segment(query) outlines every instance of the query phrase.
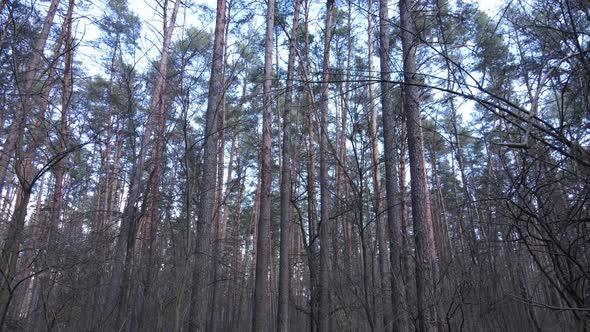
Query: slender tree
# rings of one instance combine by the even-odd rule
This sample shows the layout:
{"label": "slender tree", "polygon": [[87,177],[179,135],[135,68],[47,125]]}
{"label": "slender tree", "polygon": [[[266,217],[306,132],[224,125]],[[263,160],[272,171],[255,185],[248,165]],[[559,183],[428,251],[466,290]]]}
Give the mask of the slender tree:
{"label": "slender tree", "polygon": [[270,266],[270,242],[271,196],[271,178],[272,174],[271,163],[272,163],[271,144],[272,84],[272,58],[273,36],[275,9],[275,4],[274,0],[269,0],[267,6],[267,12],[266,19],[267,23],[265,39],[263,102],[262,144],[260,153],[261,165],[260,210],[258,222],[258,230],[255,283],[253,298],[253,314],[252,327],[253,331],[268,331],[270,326],[268,322],[271,316],[269,308],[270,294],[269,270]]}
{"label": "slender tree", "polygon": [[434,307],[433,298],[433,289],[437,260],[436,248],[434,244],[434,233],[431,214],[430,202],[424,154],[424,148],[418,89],[418,76],[416,62],[416,52],[419,41],[415,18],[416,2],[412,0],[401,0],[399,4],[400,14],[400,23],[403,54],[403,63],[404,83],[402,88],[403,106],[406,113],[406,122],[408,138],[408,150],[410,161],[410,169],[412,213],[416,251],[416,274],[418,325],[419,330],[428,331],[433,328],[431,319],[436,319],[430,313]]}
{"label": "slender tree", "polygon": [[[389,327],[392,311],[390,297],[385,291],[391,287],[389,252],[386,235],[387,229],[383,213],[381,187],[381,177],[379,151],[377,129],[377,119],[374,100],[375,96],[373,80],[373,15],[368,15],[367,25],[368,35],[367,45],[369,77],[369,131],[371,142],[371,155],[373,184],[374,206],[376,222],[376,233],[378,245],[378,252],[380,283],[378,286],[381,291],[378,295],[379,308],[377,308],[378,316],[382,318],[377,321],[377,330],[382,324]],[[368,5],[369,11],[372,12],[372,1],[368,0]]]}
{"label": "slender tree", "polygon": [[216,209],[211,208],[215,203],[218,137],[218,115],[222,106],[224,90],[223,65],[224,36],[226,13],[226,0],[218,0],[217,4],[213,48],[213,59],[209,83],[209,95],[208,93],[204,136],[203,155],[203,170],[200,183],[201,187],[200,202],[198,216],[196,249],[194,254],[192,291],[190,305],[189,331],[205,330],[206,301],[208,273],[210,265],[209,250],[210,231]]}
{"label": "slender tree", "polygon": [[319,313],[320,317],[319,331],[330,331],[330,261],[330,239],[331,233],[330,210],[330,195],[328,185],[328,164],[329,160],[328,133],[328,117],[330,66],[330,50],[332,31],[332,17],[334,9],[334,0],[327,0],[324,28],[324,35],[322,69],[322,77],[320,107],[320,171],[319,175],[320,181],[320,273],[320,281],[321,289]]}
{"label": "slender tree", "polygon": [[[27,148],[25,141],[25,129],[27,125],[27,119],[31,114],[35,101],[34,97],[38,87],[35,83],[39,73],[42,57],[51,27],[60,1],[55,0],[51,2],[40,33],[36,40],[32,58],[26,67],[23,81],[16,84],[19,92],[19,98],[15,113],[0,155],[0,194],[2,193],[6,178],[10,160],[16,157],[14,169],[19,185],[16,192],[16,202],[2,248],[2,254],[0,260],[0,271],[2,271],[2,277],[0,281],[0,329],[3,328],[14,292],[14,287],[18,284],[15,279],[20,249],[27,213],[27,208],[35,183],[49,170],[62,160],[67,155],[65,150],[52,157],[40,170],[32,169],[32,161],[23,160],[24,157],[31,157],[27,151],[23,154],[22,150]],[[63,38],[58,39],[60,47],[67,34],[68,24],[64,22],[62,26]],[[71,19],[74,2],[69,5],[70,10],[65,22]],[[67,116],[67,109],[62,116],[63,122]],[[65,124],[61,123],[60,128],[64,129]],[[62,91],[67,96],[69,92]],[[45,107],[41,110],[44,114]],[[71,53],[71,49],[65,53]],[[66,137],[61,137],[64,141]],[[32,151],[29,146],[28,151]],[[57,57],[54,61],[58,61]]]}
{"label": "slender tree", "polygon": [[289,49],[287,71],[287,76],[285,88],[285,102],[283,114],[283,139],[281,179],[281,225],[280,248],[279,289],[278,326],[278,330],[284,332],[289,331],[289,314],[290,274],[291,270],[290,265],[290,259],[292,242],[291,207],[291,200],[292,182],[291,178],[292,166],[292,152],[293,148],[291,138],[291,110],[293,106],[293,80],[295,72],[295,61],[297,42],[297,37],[299,33],[299,15],[301,4],[301,0],[296,0],[294,6],[293,22],[289,42]]}
{"label": "slender tree", "polygon": [[[75,0],[69,0],[68,11],[64,23],[65,34],[64,37],[64,45],[65,49],[61,104],[60,117],[58,155],[65,155],[67,150],[68,140],[68,117],[72,92],[72,72],[73,50],[73,11],[75,4]],[[47,261],[49,269],[57,265],[55,255],[58,249],[56,245],[59,241],[58,236],[58,227],[62,218],[63,206],[63,192],[66,158],[61,158],[53,167],[55,182],[51,199],[51,207],[47,238]],[[44,301],[51,303],[52,293],[52,287],[49,285],[50,279],[49,273],[42,275],[40,286],[40,290],[41,296],[45,297]],[[41,327],[41,317],[45,320],[45,315],[52,315],[45,308],[43,316],[39,316],[39,320],[35,322],[40,329]]]}
{"label": "slender tree", "polygon": [[395,127],[396,119],[393,102],[393,87],[391,82],[389,29],[390,25],[387,0],[379,0],[379,34],[380,46],[379,50],[381,81],[381,103],[383,127],[386,180],[386,200],[387,220],[390,236],[390,260],[392,271],[391,277],[393,317],[393,330],[403,331],[408,329],[407,305],[405,301],[405,286],[403,282],[401,264],[405,250],[402,246],[401,240],[403,236],[401,232],[402,214],[400,202],[397,169],[398,162]]}
{"label": "slender tree", "polygon": [[5,184],[10,161],[13,157],[13,153],[18,149],[22,143],[27,118],[30,114],[33,104],[33,100],[31,97],[35,95],[35,91],[31,90],[35,87],[36,78],[39,77],[40,67],[44,51],[53,22],[58,9],[59,0],[52,0],[50,4],[40,32],[35,41],[32,58],[28,63],[24,72],[24,79],[18,83],[18,88],[20,99],[19,105],[16,109],[8,134],[3,145],[3,150],[0,156],[0,193],[2,192]]}
{"label": "slender tree", "polygon": [[146,204],[147,240],[143,243],[144,251],[143,261],[146,266],[143,279],[143,293],[139,305],[139,329],[146,329],[150,324],[152,316],[146,306],[146,302],[151,303],[154,295],[152,288],[157,271],[154,267],[158,265],[158,253],[156,238],[159,225],[162,220],[160,206],[161,195],[160,184],[163,176],[165,144],[166,140],[166,126],[169,115],[166,108],[168,104],[165,92],[168,81],[167,77],[170,60],[170,48],[181,1],[172,0],[172,13],[168,12],[169,1],[165,1],[163,5],[163,27],[164,35],[159,66],[153,93],[150,102],[150,115],[155,116],[154,140],[151,153],[153,164],[147,190]]}

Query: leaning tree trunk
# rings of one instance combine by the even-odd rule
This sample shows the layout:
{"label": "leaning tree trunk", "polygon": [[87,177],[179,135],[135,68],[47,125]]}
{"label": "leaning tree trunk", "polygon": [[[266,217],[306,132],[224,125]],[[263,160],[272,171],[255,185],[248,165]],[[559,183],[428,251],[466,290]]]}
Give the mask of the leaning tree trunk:
{"label": "leaning tree trunk", "polygon": [[[14,291],[13,279],[16,274],[16,270],[27,211],[28,204],[31,196],[34,184],[42,174],[38,172],[34,174],[27,174],[28,161],[24,160],[24,167],[22,161],[15,166],[16,175],[19,181],[15,209],[9,224],[7,235],[2,247],[0,259],[0,269],[3,273],[0,283],[0,331],[3,327]],[[20,105],[16,107],[16,111],[7,137],[3,145],[3,149],[0,153],[0,194],[1,196],[7,173],[8,165],[12,156],[16,151],[22,156],[20,152],[23,142],[26,119],[30,112],[34,101],[29,97],[36,94],[32,91],[38,68],[40,64],[49,33],[59,4],[59,0],[52,0],[39,37],[35,46],[32,59],[28,64],[24,82],[19,88],[21,94]],[[47,170],[60,162],[63,156],[59,154],[43,169]],[[74,4],[71,0],[66,20],[69,20]],[[65,29],[69,24],[64,24]]]}
{"label": "leaning tree trunk", "polygon": [[143,296],[139,296],[139,328],[143,330],[149,326],[152,318],[145,302],[150,305],[150,300],[156,300],[152,293],[153,284],[157,270],[157,247],[156,238],[158,226],[160,222],[160,183],[164,167],[165,137],[167,114],[165,90],[166,90],[170,48],[177,16],[180,6],[181,0],[174,0],[171,16],[167,17],[168,1],[164,1],[164,38],[156,83],[150,101],[150,111],[156,114],[156,129],[154,137],[155,143],[152,147],[152,153],[153,167],[150,172],[151,176],[146,204],[148,210],[146,212],[148,223],[147,228],[148,232],[146,242],[144,242],[144,257],[145,275],[143,279]]}
{"label": "leaning tree trunk", "polygon": [[33,104],[31,97],[36,95],[35,91],[32,91],[43,56],[44,49],[59,5],[59,0],[52,0],[49,6],[48,11],[34,48],[32,52],[33,55],[26,68],[25,77],[23,83],[18,87],[21,97],[20,104],[16,107],[13,120],[6,139],[2,145],[3,148],[0,154],[0,196],[2,192],[6,181],[9,163],[14,153],[22,142],[26,120],[32,110]]}
{"label": "leaning tree trunk", "polygon": [[[44,23],[33,52],[33,56],[26,69],[26,73],[24,81],[19,88],[21,95],[20,105],[16,107],[15,114],[6,139],[2,145],[2,150],[0,154],[0,196],[6,181],[8,167],[11,157],[22,142],[26,120],[32,106],[32,102],[28,96],[34,95],[31,90],[40,64],[47,39],[60,0],[52,0],[47,13]],[[4,271],[8,271],[7,267],[11,264],[8,253],[3,251],[0,261],[0,266]],[[15,238],[21,235],[11,231],[4,245],[10,247]],[[11,224],[10,229],[18,230],[17,224]],[[10,277],[6,276],[4,280],[0,281],[0,285],[4,286],[4,281]],[[24,174],[16,175],[20,177]]]}
{"label": "leaning tree trunk", "polygon": [[[53,83],[56,75],[56,68],[59,63],[58,59],[62,53],[62,47],[68,31],[67,26],[73,11],[73,4],[69,8],[63,23],[60,34],[54,46],[53,56],[56,60],[51,62],[47,71],[48,72],[46,82],[42,90],[37,113],[35,117],[35,124],[30,133],[31,141],[36,143],[27,145],[24,151],[24,157],[21,158],[24,162],[20,169],[25,179],[30,182],[37,176],[35,168],[36,157],[35,154],[46,142],[46,131],[47,127],[46,112],[48,108],[49,101],[49,97],[53,87]],[[38,230],[42,228],[44,220],[39,219],[33,233],[33,241],[40,244],[39,248],[45,249],[46,239],[46,233]],[[36,261],[41,262],[41,266],[37,265],[35,270],[44,270],[47,263],[43,256],[39,256]],[[30,307],[32,312],[36,309],[37,297],[38,292],[35,292],[31,297]],[[38,290],[39,280],[44,278],[44,275],[38,278],[26,282],[34,284],[31,289]],[[16,200],[20,201],[24,192],[21,188],[17,188]],[[40,216],[40,204],[38,200],[35,216]],[[41,191],[44,177],[41,180],[39,191]],[[28,206],[28,202],[22,202],[22,206]],[[32,321],[33,325],[37,321],[33,317]],[[26,254],[25,257],[25,262],[29,261]],[[43,163],[48,162],[45,159]]]}
{"label": "leaning tree trunk", "polygon": [[[70,0],[66,17],[65,30],[65,51],[64,66],[62,86],[62,98],[59,135],[59,142],[58,155],[64,156],[66,152],[67,146],[68,127],[67,120],[71,94],[72,84],[72,55],[73,51],[72,28],[72,19],[73,9],[75,4],[74,0]],[[48,228],[46,254],[44,263],[49,270],[55,267],[58,263],[55,258],[58,250],[57,241],[57,231],[62,210],[63,192],[63,183],[65,171],[64,157],[54,164],[54,179],[55,183],[51,199],[51,203],[50,216]],[[52,288],[50,284],[50,274],[48,273],[43,273],[40,278],[40,295],[48,297],[43,301],[48,303],[46,303],[43,310],[46,315],[50,315],[51,305],[51,294]],[[41,327],[41,317],[37,316],[38,320],[36,322],[37,326]]]}

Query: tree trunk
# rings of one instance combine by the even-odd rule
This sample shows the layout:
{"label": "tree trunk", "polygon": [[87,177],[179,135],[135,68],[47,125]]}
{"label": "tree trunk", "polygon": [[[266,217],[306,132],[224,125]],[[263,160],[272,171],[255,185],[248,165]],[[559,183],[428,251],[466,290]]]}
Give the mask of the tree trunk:
{"label": "tree trunk", "polygon": [[[59,62],[57,60],[62,53],[62,47],[67,33],[68,17],[72,15],[73,6],[67,10],[66,18],[62,24],[61,32],[55,44],[53,53],[55,60],[51,62],[47,71],[48,73],[46,81],[42,90],[37,113],[35,116],[35,124],[31,131],[32,141],[36,144],[31,144],[26,146],[22,159],[24,161],[21,172],[28,181],[32,181],[37,174],[35,174],[36,151],[46,143],[46,134],[47,126],[46,114],[48,107],[50,94],[54,86],[53,84],[56,74],[56,68]],[[36,213],[37,221],[33,237],[41,250],[46,252],[46,237],[47,233],[38,231],[45,226],[42,224],[46,221],[40,215],[40,205],[41,199],[40,195],[37,199]],[[39,263],[35,270],[45,270],[46,261],[44,256],[37,259]],[[32,290],[38,290],[40,280],[44,279],[45,275],[39,277],[29,281],[34,284]],[[37,298],[38,291],[34,291],[30,305],[33,312],[36,308]],[[22,194],[21,187],[16,188],[19,200]],[[42,177],[39,191],[42,191],[44,181],[45,177]],[[36,323],[38,319],[32,318],[32,324]],[[47,161],[45,157],[41,163],[46,164]],[[29,205],[26,201],[23,205]],[[8,199],[5,201],[12,201]]]}
{"label": "tree trunk", "polygon": [[21,195],[17,195],[20,199],[17,200],[11,224],[14,229],[9,235],[11,240],[4,243],[2,254],[8,265],[3,269],[5,276],[3,277],[4,281],[0,290],[0,331],[3,330],[4,325],[10,304],[14,293],[13,280],[16,270],[16,266],[21,239],[27,212],[27,207],[31,194],[31,188],[25,185],[21,187],[23,191]]}
{"label": "tree trunk", "polygon": [[[0,281],[0,330],[2,330],[14,291],[13,285],[19,254],[28,205],[35,182],[44,174],[33,170],[34,148],[27,147],[23,157],[21,151],[26,120],[34,102],[30,96],[34,95],[32,88],[51,26],[60,1],[52,0],[43,27],[33,53],[33,57],[28,66],[23,85],[19,87],[21,95],[20,105],[16,108],[16,112],[0,157],[0,195],[5,181],[9,161],[13,152],[17,151],[19,156],[25,160],[19,160],[19,165],[14,165],[19,184],[17,191],[16,206],[10,222],[0,261],[0,269],[3,273],[3,277]],[[67,129],[67,110],[71,85],[71,70],[73,46],[71,35],[72,14],[74,7],[74,1],[70,0],[67,13],[56,46],[58,51],[65,39],[66,45],[64,65],[64,74],[60,128],[60,144],[58,152],[47,169],[56,167],[55,173],[56,185],[54,192],[50,223],[57,221],[60,213],[61,193],[61,186],[63,178],[63,172],[62,160],[65,155],[65,133]],[[38,125],[42,121],[47,107],[46,101],[42,100],[37,118]],[[49,67],[49,82],[54,77],[55,64]],[[42,135],[38,126],[33,131],[34,138],[39,139]],[[49,87],[45,87],[41,93],[45,96],[49,93]]]}
{"label": "tree trunk", "polygon": [[415,0],[400,0],[400,21],[402,41],[404,81],[403,90],[403,106],[406,112],[406,123],[408,134],[408,148],[410,163],[412,214],[414,229],[416,249],[416,275],[417,295],[418,327],[420,331],[428,331],[433,329],[433,321],[437,317],[430,314],[431,308],[434,308],[433,290],[434,280],[436,273],[437,256],[434,237],[424,155],[424,148],[417,83],[416,54],[418,39],[414,18],[412,13],[415,9]]}
{"label": "tree trunk", "polygon": [[156,82],[150,101],[150,112],[156,113],[156,130],[154,134],[154,143],[152,151],[153,168],[150,173],[150,179],[147,190],[146,212],[148,225],[147,241],[144,242],[143,264],[145,268],[143,280],[143,295],[138,298],[139,302],[138,328],[144,330],[149,326],[153,325],[154,321],[149,309],[145,305],[152,305],[155,300],[152,289],[157,272],[158,249],[156,241],[158,227],[161,221],[160,204],[160,198],[161,194],[160,185],[164,167],[164,156],[166,148],[166,141],[167,103],[165,94],[169,62],[170,47],[181,0],[174,0],[172,12],[168,19],[168,7],[169,1],[164,2],[163,7],[164,37]]}
{"label": "tree trunk", "polygon": [[223,75],[225,15],[226,0],[217,0],[217,5],[213,52],[213,59],[209,84],[209,93],[207,102],[206,121],[204,135],[203,168],[201,194],[197,230],[198,234],[193,271],[193,278],[191,299],[189,313],[190,311],[189,331],[206,330],[206,311],[207,281],[210,268],[209,250],[210,226],[213,220],[215,209],[211,208],[215,203],[215,192],[217,164],[218,132],[218,121],[217,117],[222,106],[224,91],[224,79]]}
{"label": "tree trunk", "polygon": [[232,232],[232,246],[231,250],[232,264],[232,277],[233,283],[228,283],[228,305],[231,311],[230,314],[229,327],[232,329],[236,329],[239,324],[240,300],[240,294],[242,293],[241,284],[241,280],[243,280],[243,275],[241,272],[244,268],[241,264],[241,245],[242,243],[240,234],[243,193],[244,190],[243,185],[243,174],[240,155],[240,150],[238,147],[236,156],[237,162],[236,168],[237,182],[237,193],[235,213]]}
{"label": "tree trunk", "polygon": [[286,85],[285,90],[285,105],[283,117],[283,140],[281,178],[281,186],[280,190],[281,198],[281,221],[279,275],[279,302],[277,321],[278,330],[282,332],[288,332],[289,328],[289,301],[290,279],[290,257],[292,235],[291,220],[291,192],[292,188],[291,173],[292,146],[291,137],[291,113],[293,94],[292,96],[296,45],[297,47],[297,36],[299,32],[299,13],[301,0],[295,0],[295,6],[289,48]]}
{"label": "tree trunk", "polygon": [[[306,165],[307,171],[306,185],[307,215],[308,226],[306,232],[301,224],[302,234],[309,272],[309,277],[310,297],[309,301],[310,313],[310,330],[314,331],[317,327],[318,323],[319,288],[317,274],[317,232],[318,225],[317,206],[316,175],[315,140],[314,101],[314,93],[313,88],[310,82],[311,62],[311,50],[309,28],[309,22],[310,0],[305,0],[304,7],[305,11],[304,26],[304,63],[302,64],[306,81],[306,109],[307,131],[307,161]],[[304,237],[307,232],[307,238]]]}
{"label": "tree trunk", "polygon": [[[390,271],[389,252],[386,237],[386,225],[382,212],[381,177],[379,165],[379,152],[377,130],[377,119],[375,110],[373,76],[373,16],[369,14],[367,22],[367,28],[368,32],[367,36],[369,77],[369,129],[371,144],[371,153],[374,199],[374,208],[377,230],[378,254],[380,282],[379,289],[377,293],[379,306],[376,309],[377,316],[376,323],[376,329],[381,329],[383,325],[387,327],[390,325],[392,309],[390,299],[386,291],[391,284]],[[370,11],[372,8],[372,0],[369,0],[367,5]]]}
{"label": "tree trunk", "polygon": [[[69,0],[68,12],[65,19],[68,22],[64,25],[65,31],[65,51],[64,66],[62,86],[62,97],[60,121],[58,155],[64,156],[67,148],[68,132],[68,126],[67,122],[72,86],[72,61],[73,55],[72,22],[72,16],[75,3],[74,0]],[[65,173],[64,157],[54,164],[54,177],[55,183],[52,195],[50,215],[47,238],[47,244],[45,261],[48,270],[55,269],[58,263],[55,258],[59,249],[57,245],[58,241],[57,232],[62,212],[64,172]],[[49,303],[44,306],[45,315],[51,316],[51,296],[52,288],[50,285],[50,278],[51,274],[48,271],[40,276],[40,292],[41,296],[46,296],[45,302]],[[37,319],[37,326],[41,327],[41,321]]]}
{"label": "tree trunk", "polygon": [[31,97],[37,94],[32,90],[40,65],[45,47],[52,24],[59,5],[59,0],[51,0],[47,14],[44,20],[42,29],[38,37],[34,48],[32,52],[33,55],[26,69],[24,82],[18,88],[20,95],[20,104],[16,108],[13,120],[6,139],[2,145],[3,149],[0,155],[0,194],[2,193],[6,179],[10,160],[17,149],[19,149],[22,142],[27,117],[29,117],[33,104]]}
{"label": "tree trunk", "polygon": [[268,0],[267,11],[267,21],[265,45],[263,108],[262,144],[261,151],[261,177],[260,210],[258,224],[258,233],[255,284],[253,300],[253,314],[252,327],[253,331],[268,331],[270,327],[269,293],[270,287],[269,279],[270,253],[270,236],[272,159],[271,142],[271,122],[272,94],[271,88],[272,82],[272,43],[274,23],[275,4],[274,0]]}
{"label": "tree trunk", "polygon": [[[216,330],[216,319],[215,315],[222,310],[217,310],[218,302],[219,283],[218,276],[220,272],[220,266],[219,262],[222,251],[222,232],[224,227],[222,217],[222,206],[226,206],[223,197],[223,180],[225,168],[226,123],[227,113],[227,105],[226,96],[224,95],[221,101],[221,108],[217,117],[219,132],[219,143],[217,158],[217,182],[215,192],[215,205],[214,219],[210,229],[213,236],[211,257],[212,267],[211,266],[212,274],[210,302],[208,305],[207,322],[207,330],[212,331]],[[225,42],[223,53],[224,57],[222,70],[223,72],[224,85],[226,84],[227,52],[228,44]],[[227,40],[230,13],[231,9],[231,0],[227,6],[225,25],[225,32],[224,39]],[[231,176],[231,159],[228,165],[228,176]]]}
{"label": "tree trunk", "polygon": [[398,162],[395,130],[396,116],[393,106],[393,86],[390,82],[390,45],[389,41],[390,35],[389,27],[388,0],[380,0],[379,14],[380,20],[380,27],[379,31],[380,47],[381,93],[382,118],[383,124],[384,145],[386,180],[386,199],[387,221],[389,229],[391,252],[390,250],[392,299],[392,325],[394,331],[405,331],[409,329],[407,313],[407,307],[405,289],[402,278],[402,263],[404,252],[401,241],[403,235],[401,231],[402,217],[400,206],[397,166]]}
{"label": "tree trunk", "polygon": [[332,33],[332,18],[334,7],[334,0],[327,0],[326,5],[326,12],[324,33],[323,66],[320,108],[320,198],[320,281],[321,288],[319,317],[320,319],[319,332],[325,332],[330,331],[330,247],[331,223],[329,219],[330,215],[330,201],[328,183],[328,156],[329,152],[328,143],[328,116],[329,86],[330,72],[329,68],[330,58],[330,42]]}

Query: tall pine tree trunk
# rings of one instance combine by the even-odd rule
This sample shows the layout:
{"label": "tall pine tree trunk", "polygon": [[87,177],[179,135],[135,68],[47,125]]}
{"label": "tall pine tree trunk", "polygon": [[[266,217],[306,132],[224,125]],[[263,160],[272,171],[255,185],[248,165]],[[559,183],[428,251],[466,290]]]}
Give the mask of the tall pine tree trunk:
{"label": "tall pine tree trunk", "polygon": [[263,100],[263,114],[261,160],[261,176],[260,209],[258,224],[258,233],[255,284],[253,300],[253,314],[252,327],[253,331],[268,331],[270,327],[269,293],[270,287],[269,275],[270,259],[270,236],[272,159],[271,142],[271,119],[272,97],[271,84],[272,86],[272,42],[274,23],[275,4],[274,0],[269,0],[267,6],[267,22],[265,44],[264,77]]}
{"label": "tall pine tree trunk", "polygon": [[12,124],[11,125],[6,139],[2,145],[3,148],[0,154],[0,196],[2,192],[5,184],[10,161],[15,151],[21,147],[27,118],[32,110],[33,104],[31,97],[37,94],[33,89],[42,59],[44,51],[57,9],[59,4],[59,0],[52,0],[49,6],[42,28],[36,41],[34,49],[32,51],[32,58],[28,63],[22,84],[18,85],[18,91],[20,95],[20,105],[16,106]]}
{"label": "tall pine tree trunk", "polygon": [[[379,306],[375,309],[377,314],[376,325],[377,329],[381,329],[383,323],[386,327],[390,325],[392,310],[390,299],[386,291],[391,285],[389,254],[389,249],[386,238],[386,228],[385,219],[382,214],[381,175],[379,165],[379,152],[377,130],[377,123],[374,98],[373,70],[373,16],[369,15],[367,20],[368,58],[369,74],[370,72],[369,83],[369,129],[371,144],[371,153],[374,199],[374,206],[377,230],[377,234],[379,271],[379,290],[377,293]],[[371,10],[373,1],[369,0],[368,5],[369,10]]]}
{"label": "tall pine tree trunk", "polygon": [[291,192],[292,188],[291,173],[292,148],[291,135],[291,113],[293,94],[292,96],[295,58],[299,21],[299,15],[301,0],[295,0],[295,6],[289,48],[286,85],[285,92],[285,107],[283,117],[283,139],[281,179],[281,186],[280,190],[281,200],[281,224],[280,245],[279,278],[278,325],[278,330],[282,332],[287,332],[289,329],[289,310],[290,276],[290,257],[292,235],[291,218]]}
{"label": "tall pine tree trunk", "polygon": [[[307,131],[307,161],[306,165],[307,171],[306,187],[307,195],[307,219],[308,223],[307,232],[302,229],[302,234],[309,272],[309,277],[310,297],[309,301],[310,307],[310,318],[309,322],[312,330],[317,328],[319,315],[318,310],[319,301],[318,297],[319,293],[317,259],[316,255],[317,251],[317,229],[318,225],[317,206],[316,177],[315,139],[314,102],[314,92],[310,82],[311,62],[311,52],[309,28],[309,21],[310,1],[306,0],[304,4],[305,11],[304,26],[304,62],[302,66],[304,69],[304,75],[307,82],[305,86]],[[307,233],[307,238],[305,238],[305,233]]]}
{"label": "tall pine tree trunk", "polygon": [[320,111],[320,200],[320,281],[321,286],[319,315],[320,320],[319,329],[320,332],[328,332],[330,327],[330,249],[331,223],[329,219],[330,215],[330,201],[328,183],[328,156],[329,152],[328,141],[328,116],[329,86],[330,72],[329,68],[330,58],[330,44],[332,32],[332,19],[334,7],[334,0],[327,0],[326,5],[326,12],[324,34],[324,41],[321,90]]}
{"label": "tall pine tree trunk", "polygon": [[[62,86],[62,93],[59,136],[59,142],[58,155],[65,156],[67,147],[68,133],[68,110],[69,110],[72,85],[73,40],[72,33],[72,18],[75,1],[69,0],[68,12],[65,19],[67,23],[64,24],[65,31],[65,49],[64,66]],[[50,219],[49,220],[47,239],[47,250],[45,259],[49,269],[54,268],[59,265],[56,259],[58,248],[57,243],[59,242],[57,232],[62,213],[63,193],[64,175],[65,171],[64,158],[57,161],[54,166],[54,178],[55,182],[51,199]],[[50,284],[50,273],[45,273],[40,277],[41,296],[46,296],[44,308],[45,316],[52,316],[51,299],[52,287]],[[37,319],[36,325],[41,328],[41,321]]]}
{"label": "tall pine tree trunk", "polygon": [[201,186],[200,208],[198,213],[197,238],[197,246],[194,257],[192,291],[189,312],[189,331],[205,330],[207,309],[206,304],[208,274],[210,270],[209,246],[210,231],[216,209],[210,208],[215,205],[218,137],[218,115],[222,106],[224,90],[224,79],[223,75],[225,15],[226,0],[218,0],[217,4],[213,51],[213,59],[209,84],[209,93],[207,102],[206,119],[204,135],[203,168]]}
{"label": "tall pine tree trunk", "polygon": [[381,95],[382,118],[383,124],[384,146],[386,181],[386,202],[387,220],[390,236],[390,260],[392,273],[391,277],[392,297],[392,323],[394,331],[405,331],[409,329],[405,288],[403,281],[401,264],[405,250],[402,246],[402,214],[399,193],[397,166],[398,164],[395,128],[396,116],[393,106],[393,86],[390,82],[390,39],[388,4],[388,0],[380,0],[379,14],[380,20],[380,27],[379,31],[380,47]]}
{"label": "tall pine tree trunk", "polygon": [[[0,284],[0,330],[2,329],[7,315],[14,291],[16,271],[28,204],[31,197],[34,184],[42,174],[37,172],[33,174],[34,170],[32,166],[32,149],[28,149],[23,155],[20,151],[23,147],[24,133],[27,119],[35,101],[30,97],[36,95],[33,90],[34,83],[43,55],[49,32],[52,26],[59,2],[58,0],[53,0],[50,4],[43,26],[34,49],[32,59],[28,64],[24,81],[19,88],[21,95],[9,132],[0,155],[0,196],[6,179],[9,161],[14,152],[26,160],[19,160],[15,165],[15,171],[20,185],[16,190],[16,203],[15,208],[2,249],[0,261],[0,269],[3,274]],[[71,0],[68,9],[57,46],[58,48],[69,33],[71,39],[71,18],[74,4]],[[60,128],[60,133],[64,130],[65,126],[64,120],[67,116],[67,105],[69,101],[69,89],[71,81],[71,77],[64,77],[64,88],[68,88],[68,91],[63,91],[62,114]],[[66,57],[64,68],[64,75],[71,75],[72,43],[70,39],[65,53]],[[49,168],[59,164],[65,155],[65,137],[60,136],[61,140],[59,153],[54,157]],[[43,116],[47,106],[41,101],[39,116]],[[52,65],[49,70],[49,80],[54,76],[54,66]],[[43,95],[49,92],[48,87],[42,90]],[[41,133],[36,129],[32,133],[37,136]],[[60,182],[63,177],[63,170],[61,174]],[[60,175],[58,168],[56,176]],[[38,122],[42,119],[37,117]]]}
{"label": "tall pine tree trunk", "polygon": [[164,156],[166,148],[166,139],[167,105],[165,92],[167,83],[167,78],[170,54],[170,47],[181,0],[173,0],[172,13],[168,19],[169,1],[165,1],[163,7],[164,37],[156,84],[150,102],[150,111],[157,113],[156,124],[155,141],[152,150],[153,169],[151,170],[147,201],[147,216],[148,228],[147,240],[144,244],[143,260],[145,268],[143,282],[143,296],[139,297],[139,304],[138,327],[143,330],[152,325],[154,316],[146,306],[152,305],[156,300],[152,288],[158,271],[157,267],[158,253],[156,240],[158,227],[161,221],[160,204],[160,198],[161,194],[160,185],[164,167]]}
{"label": "tall pine tree trunk", "polygon": [[436,319],[435,313],[431,314],[434,308],[433,290],[436,273],[437,255],[434,240],[434,236],[424,154],[424,147],[417,82],[416,54],[418,39],[413,12],[415,8],[415,0],[400,0],[399,5],[403,55],[403,61],[404,83],[402,92],[403,96],[403,106],[406,112],[406,122],[408,137],[408,150],[410,163],[412,215],[416,249],[416,278],[418,321],[418,330],[427,332],[433,329],[432,320]]}

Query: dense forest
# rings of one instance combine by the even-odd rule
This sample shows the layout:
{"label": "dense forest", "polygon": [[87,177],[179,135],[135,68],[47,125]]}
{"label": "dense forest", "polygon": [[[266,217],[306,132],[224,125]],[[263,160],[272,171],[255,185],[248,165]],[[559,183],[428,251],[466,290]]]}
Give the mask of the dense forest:
{"label": "dense forest", "polygon": [[217,0],[213,2],[168,0],[0,0],[0,331],[590,331],[590,3],[586,0],[531,0],[498,2],[495,10],[480,10],[477,3],[459,0],[289,0]]}

